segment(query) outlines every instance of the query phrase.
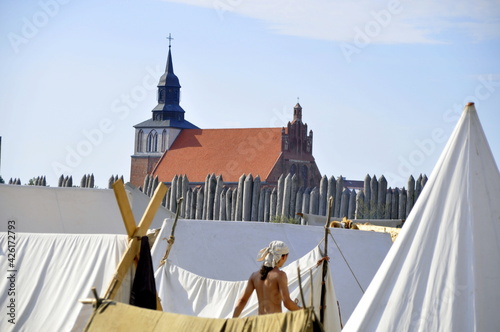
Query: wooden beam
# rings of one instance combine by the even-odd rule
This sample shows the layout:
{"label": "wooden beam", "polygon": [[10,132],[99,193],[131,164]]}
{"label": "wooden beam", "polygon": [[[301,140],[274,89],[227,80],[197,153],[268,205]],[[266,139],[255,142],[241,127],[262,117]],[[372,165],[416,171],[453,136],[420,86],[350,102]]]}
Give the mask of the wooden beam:
{"label": "wooden beam", "polygon": [[137,232],[145,235],[152,222],[155,215],[168,189],[164,183],[160,182],[156,189],[154,194],[151,199],[148,206],[145,211],[139,224]]}
{"label": "wooden beam", "polygon": [[146,235],[146,233],[166,193],[168,188],[162,183],[160,183],[157,188],[145,212],[139,225],[132,236],[129,241],[128,247],[123,256],[108,287],[104,297],[106,299],[114,299],[119,288],[126,274],[129,270],[134,260],[138,256],[140,249],[140,243],[142,236]]}
{"label": "wooden beam", "polygon": [[135,220],[133,214],[122,179],[118,179],[113,185],[114,194],[118,204],[119,208],[129,239],[133,236],[137,228]]}

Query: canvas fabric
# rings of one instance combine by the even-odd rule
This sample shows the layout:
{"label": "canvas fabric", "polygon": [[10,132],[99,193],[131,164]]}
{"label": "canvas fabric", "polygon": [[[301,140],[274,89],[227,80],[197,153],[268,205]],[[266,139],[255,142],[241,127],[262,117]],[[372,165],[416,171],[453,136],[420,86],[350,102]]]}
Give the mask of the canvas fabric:
{"label": "canvas fabric", "polygon": [[459,121],[401,232],[366,292],[345,327],[344,331],[497,331],[500,325],[500,316],[497,311],[500,306],[500,206],[497,201],[500,195],[500,174],[483,131],[474,105],[467,105]]}
{"label": "canvas fabric", "polygon": [[[0,184],[0,221],[14,220],[16,224],[16,232],[31,233],[95,234],[125,234],[125,229],[122,217],[113,190],[70,187],[52,187],[21,185],[10,185]],[[126,183],[125,187],[132,211],[137,225],[140,221],[149,203],[150,197]],[[164,219],[176,215],[160,205],[152,221],[151,228],[160,228]],[[6,223],[2,222],[0,226],[0,232],[6,231]]]}
{"label": "canvas fabric", "polygon": [[[5,316],[0,319],[0,331],[70,331],[75,325],[77,330],[81,330],[85,325],[92,311],[92,306],[80,304],[79,299],[92,298],[91,288],[96,286],[98,294],[102,295],[113,275],[120,259],[127,246],[127,236],[109,235],[53,234],[16,233],[15,288],[16,320],[14,325],[9,323]],[[12,269],[7,265],[8,241],[7,233],[0,233],[0,270],[5,271]],[[5,309],[10,298],[7,291],[1,291],[0,296],[0,306]],[[10,281],[3,276],[0,280],[0,289],[7,290],[10,286]],[[128,301],[127,292],[119,294],[118,298]],[[125,282],[124,290],[130,286]]]}
{"label": "canvas fabric", "polygon": [[[294,225],[289,224],[254,222],[187,220],[179,219],[174,234],[175,240],[168,257],[168,264],[190,272],[195,275],[210,279],[241,282],[247,280],[251,273],[260,269],[262,262],[256,262],[256,256],[260,249],[277,239],[286,243],[290,251],[285,267],[311,252],[323,240],[325,231],[324,227]],[[340,304],[340,310],[343,322],[347,320],[392,244],[390,236],[382,233],[345,229],[330,229],[331,233],[328,242],[329,270],[335,289],[335,294]],[[167,241],[172,231],[173,220],[167,219],[152,249],[153,266],[158,267],[166,252],[168,245]],[[295,269],[292,274],[296,275]]]}
{"label": "canvas fabric", "polygon": [[[164,311],[201,317],[222,318],[231,318],[235,306],[239,297],[243,294],[247,280],[237,281],[225,281],[201,277],[172,264],[165,264],[157,270],[156,277],[158,292]],[[322,265],[317,266],[317,263],[322,257],[319,247],[315,247],[312,251],[299,259],[289,264],[281,270],[287,273],[290,295],[291,299],[301,299],[298,281],[298,267],[300,268],[304,299],[307,306],[311,306],[311,288],[312,290],[312,305],[318,317],[320,317],[320,306],[322,279]],[[329,272],[326,281],[326,300],[327,306],[324,325],[327,331],[340,331],[340,320],[335,291]],[[254,291],[240,317],[254,316],[258,314],[258,301]],[[299,306],[305,306],[300,301]]]}
{"label": "canvas fabric", "polygon": [[302,310],[278,314],[273,314],[231,319],[225,319],[203,318],[143,309],[128,305],[114,302],[103,306],[96,311],[85,331],[88,332],[94,332],[101,331],[105,332],[118,331],[186,331],[209,332],[274,331],[301,332],[318,332],[322,331],[321,327],[312,310]]}

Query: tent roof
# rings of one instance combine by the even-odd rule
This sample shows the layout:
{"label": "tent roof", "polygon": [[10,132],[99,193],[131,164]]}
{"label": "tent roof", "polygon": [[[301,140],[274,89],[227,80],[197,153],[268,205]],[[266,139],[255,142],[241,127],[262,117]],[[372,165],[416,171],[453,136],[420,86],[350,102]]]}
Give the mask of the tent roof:
{"label": "tent roof", "polygon": [[417,202],[411,212],[399,236],[345,327],[343,331],[490,331],[497,330],[500,325],[498,310],[500,303],[500,217],[500,175],[480,123],[474,104],[468,104],[463,113]]}
{"label": "tent roof", "polygon": [[[0,220],[16,220],[16,232],[48,233],[101,234],[126,234],[122,217],[119,210],[113,190],[107,189],[96,189],[72,187],[53,187],[9,185],[0,184]],[[150,198],[133,186],[127,184],[126,189],[136,223],[140,221],[145,210],[149,203]],[[160,228],[165,218],[175,216],[164,207],[160,207],[150,228]]]}

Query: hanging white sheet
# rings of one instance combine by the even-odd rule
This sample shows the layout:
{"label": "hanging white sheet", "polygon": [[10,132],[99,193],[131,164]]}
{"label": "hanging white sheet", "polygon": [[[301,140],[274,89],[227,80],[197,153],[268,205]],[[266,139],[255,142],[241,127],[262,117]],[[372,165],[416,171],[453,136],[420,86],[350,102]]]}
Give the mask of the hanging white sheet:
{"label": "hanging white sheet", "polygon": [[[207,278],[192,273],[172,264],[168,262],[161,266],[156,272],[157,289],[164,311],[168,312],[212,318],[231,318],[237,300],[244,291],[247,281],[226,281]],[[292,299],[301,299],[298,281],[297,267],[300,267],[304,297],[307,306],[310,306],[311,284],[313,292],[313,306],[319,318],[322,277],[322,264],[318,268],[317,263],[322,257],[319,248],[315,247],[314,249],[299,259],[292,262],[282,269],[288,276],[290,294]],[[325,314],[325,327],[327,331],[340,331],[340,321],[334,287],[328,272],[326,284],[327,289],[326,298],[327,308]],[[258,304],[255,291],[240,316],[258,315]],[[283,306],[283,311],[287,310]]]}
{"label": "hanging white sheet", "polygon": [[[257,252],[274,240],[284,241],[290,249],[289,261],[297,259],[309,253],[324,237],[324,227],[274,223],[252,222],[186,220],[180,219],[175,230],[175,242],[169,255],[169,260],[172,264],[203,277],[221,280],[234,281],[247,280],[250,274],[260,268],[261,263],[256,261]],[[388,234],[355,230],[334,228],[330,230],[332,234],[328,241],[328,254],[330,258],[330,272],[335,288],[335,292],[340,304],[342,319],[347,320],[392,244],[392,240]],[[168,245],[167,241],[172,230],[173,220],[167,219],[152,249],[153,265],[156,269],[165,253]]]}

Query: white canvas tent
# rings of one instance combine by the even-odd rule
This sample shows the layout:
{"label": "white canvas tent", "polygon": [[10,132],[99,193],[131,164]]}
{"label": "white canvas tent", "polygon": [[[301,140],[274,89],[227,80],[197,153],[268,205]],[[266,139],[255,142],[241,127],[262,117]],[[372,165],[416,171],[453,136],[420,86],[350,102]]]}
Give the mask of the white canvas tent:
{"label": "white canvas tent", "polygon": [[[0,268],[4,275],[0,280],[0,302],[3,309],[3,316],[0,322],[0,331],[70,331],[77,321],[83,306],[78,301],[82,298],[88,297],[91,288],[95,287],[101,293],[111,278],[124,250],[127,245],[127,236],[110,235],[52,234],[16,233],[15,256],[9,256],[8,243],[8,233],[1,232],[0,237]],[[82,320],[90,316],[91,308],[89,310]],[[6,308],[14,302],[13,308]],[[85,321],[78,323],[84,326]],[[16,257],[11,262],[10,257]],[[6,278],[13,275],[12,279]]]}
{"label": "white canvas tent", "polygon": [[[92,306],[80,304],[79,299],[91,297],[91,288],[96,287],[99,295],[103,294],[114,274],[115,269],[127,247],[128,241],[122,217],[119,211],[113,190],[78,188],[56,188],[32,186],[0,185],[0,218],[5,221],[0,224],[0,269],[6,274],[0,281],[0,302],[1,308],[6,308],[11,302],[15,303],[14,316],[15,325],[7,321],[11,316],[6,316],[0,320],[0,331],[68,331],[72,329],[81,330],[92,312]],[[135,219],[139,220],[149,201],[148,197],[131,186],[127,186],[127,197],[132,204],[132,208]],[[159,227],[164,218],[173,215],[167,210],[160,207],[153,222]],[[116,299],[128,302],[129,293],[124,286]],[[8,233],[8,221],[13,221],[14,228]],[[127,276],[125,286],[130,282],[131,275]],[[6,277],[14,274],[12,281]]]}
{"label": "white canvas tent", "polygon": [[459,121],[417,202],[409,216],[402,231],[345,327],[344,331],[497,331],[500,326],[500,206],[498,202],[500,195],[500,175],[477,115],[474,104],[467,105]]}
{"label": "white canvas tent", "polygon": [[[315,249],[324,237],[324,227],[272,223],[221,221],[179,220],[175,230],[175,241],[168,258],[168,262],[163,268],[163,272],[157,272],[157,285],[164,309],[179,313],[204,316],[205,312],[212,314],[214,310],[203,297],[199,299],[193,284],[206,281],[199,278],[216,280],[216,284],[222,281],[237,283],[245,282],[251,273],[259,269],[261,264],[255,260],[258,251],[274,240],[282,240],[289,246],[290,252],[287,273],[290,281],[296,277],[296,263],[291,262],[299,259],[307,261],[302,266],[302,271],[318,258],[319,253]],[[339,302],[342,319],[346,321],[362,295],[392,244],[389,234],[345,229],[331,229],[333,237],[329,238],[328,244],[329,266],[336,296]],[[153,266],[158,266],[165,253],[169,236],[174,220],[166,220],[161,232],[153,248]],[[172,302],[183,295],[172,296],[173,286],[161,284],[168,281],[167,275],[175,275],[176,280],[171,281],[179,286],[175,292],[188,292],[192,298],[197,298],[199,302],[194,301],[189,307],[181,307]],[[236,297],[240,295],[230,291],[227,296],[233,298],[216,314],[226,317],[232,312]],[[255,308],[249,303],[248,308],[243,314],[251,314]],[[204,288],[203,292],[211,292],[211,288]],[[336,307],[336,303],[329,303],[330,308]],[[162,288],[170,291],[160,292]],[[293,294],[297,298],[298,290]]]}
{"label": "white canvas tent", "polygon": [[[83,234],[125,234],[124,226],[113,190],[70,187],[53,187],[8,185],[0,184],[0,220],[16,220],[16,232],[45,233]],[[135,219],[139,221],[148,204],[150,198],[128,183],[125,187]],[[150,228],[160,228],[165,218],[174,217],[173,213],[163,207],[160,207]],[[5,231],[3,223],[0,230]]]}
{"label": "white canvas tent", "polygon": [[[15,285],[16,321],[16,326],[5,320],[0,321],[0,331],[29,330],[55,330],[60,331],[81,330],[90,314],[91,306],[79,303],[79,299],[91,297],[90,288],[96,285],[99,296],[103,294],[127,245],[127,238],[120,213],[112,190],[77,188],[58,188],[27,186],[0,185],[0,216],[5,220],[14,220],[16,224],[16,272]],[[170,256],[173,262],[168,268],[177,267],[204,277],[237,282],[248,279],[250,272],[260,267],[255,260],[256,252],[272,240],[281,239],[288,243],[291,248],[291,260],[306,256],[306,267],[319,256],[319,252],[314,250],[323,237],[324,231],[322,227],[306,227],[297,225],[236,222],[193,221],[180,221],[176,235],[177,239]],[[343,320],[347,319],[391,245],[389,235],[337,229],[332,231],[350,266],[335,251],[332,238],[329,245],[330,265],[332,279],[327,280],[328,285],[334,280]],[[127,194],[137,221],[150,199],[133,188],[127,187]],[[0,238],[0,268],[8,272],[8,242],[7,223],[3,223]],[[160,207],[152,226],[158,227],[158,218],[170,217],[171,213]],[[0,306],[5,307],[14,297],[5,292],[0,295]],[[2,289],[10,288],[10,280],[4,278],[0,283]],[[127,290],[117,298],[127,302]],[[168,235],[171,227],[168,223],[163,233]],[[156,256],[165,254],[159,245]],[[308,276],[304,276],[304,285],[308,288]],[[162,245],[166,244],[165,238],[160,236]],[[249,303],[247,312],[250,313],[253,306]],[[110,233],[116,235],[104,235],[95,233]],[[335,309],[335,300],[329,298]],[[317,281],[317,274],[313,274],[313,280]],[[161,257],[154,262],[156,267]],[[297,282],[291,277],[292,284]]]}

